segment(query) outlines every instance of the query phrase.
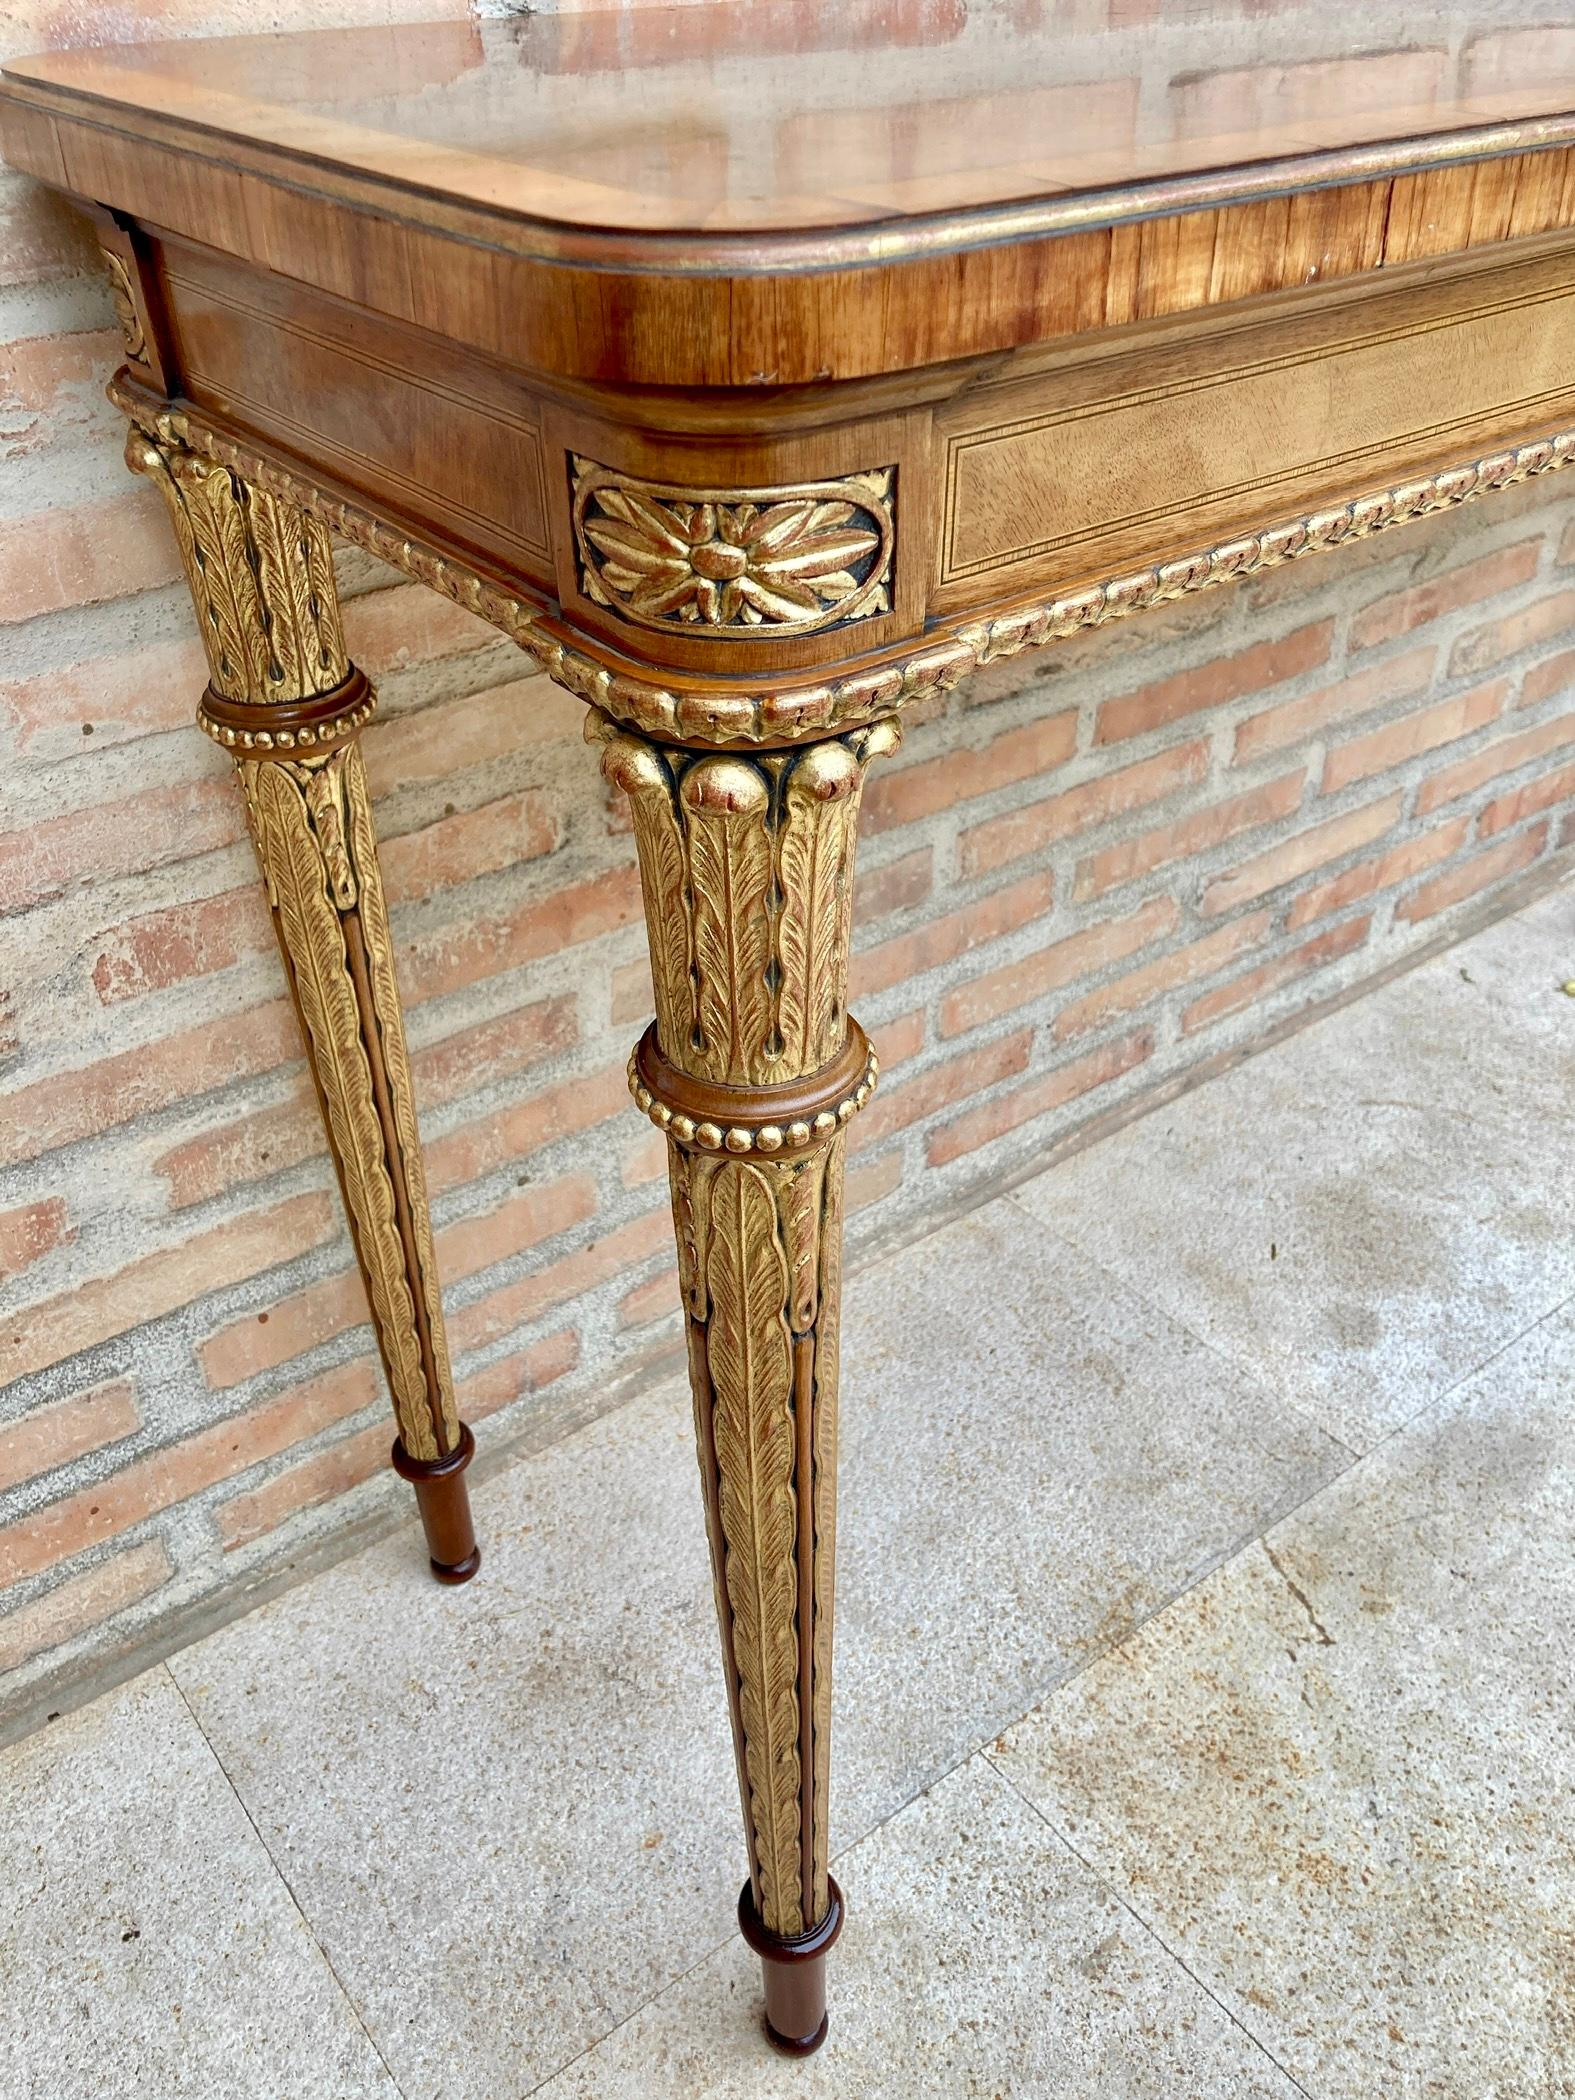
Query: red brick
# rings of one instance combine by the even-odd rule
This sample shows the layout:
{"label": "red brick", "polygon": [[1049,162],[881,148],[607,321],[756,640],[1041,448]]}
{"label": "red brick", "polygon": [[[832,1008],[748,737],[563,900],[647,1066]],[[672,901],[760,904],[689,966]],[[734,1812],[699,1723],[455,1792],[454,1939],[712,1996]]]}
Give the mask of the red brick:
{"label": "red brick", "polygon": [[1328,881],[1308,889],[1293,899],[1285,922],[1290,931],[1407,880],[1446,859],[1465,845],[1471,819],[1463,816],[1406,841],[1373,858],[1350,867]]}
{"label": "red brick", "polygon": [[348,652],[357,665],[372,678],[412,664],[429,662],[477,650],[500,641],[499,632],[478,617],[418,583],[395,584],[344,600],[342,618]]}
{"label": "red brick", "polygon": [[1124,917],[1104,920],[980,976],[948,993],[940,1008],[940,1032],[943,1037],[956,1036],[1139,951],[1173,930],[1179,922],[1179,909],[1172,898],[1162,897],[1150,900]]}
{"label": "red brick", "polygon": [[170,1208],[178,1210],[232,1188],[268,1178],[326,1149],[326,1139],[309,1079],[302,1072],[290,1099],[172,1148],[154,1161],[154,1169],[168,1185]]}
{"label": "red brick", "polygon": [[666,1177],[668,1166],[668,1142],[659,1130],[649,1129],[625,1150],[621,1168],[621,1178],[625,1187],[644,1186]]}
{"label": "red brick", "polygon": [[433,998],[596,938],[642,917],[637,869],[623,866],[593,878],[544,895],[502,916],[466,921],[442,933],[425,936],[411,945],[400,960],[400,979],[411,1002]]}
{"label": "red brick", "polygon": [[1065,761],[1076,747],[1077,711],[1068,709],[1005,732],[978,749],[958,748],[898,771],[883,770],[874,777],[864,796],[862,827],[871,833],[924,818],[1022,779],[1031,778]]}
{"label": "red brick", "polygon": [[1396,906],[1395,918],[1418,923],[1528,868],[1541,854],[1548,841],[1548,825],[1544,823],[1502,839],[1497,845],[1447,869],[1411,893]]}
{"label": "red brick", "polygon": [[1482,810],[1478,823],[1478,839],[1487,839],[1519,823],[1527,816],[1555,807],[1575,794],[1575,766],[1566,766],[1493,800]]}
{"label": "red brick", "polygon": [[1457,640],[1450,658],[1451,675],[1477,675],[1531,646],[1564,638],[1575,623],[1575,591],[1565,591],[1477,628]]}
{"label": "red brick", "polygon": [[221,1289],[287,1261],[333,1237],[339,1228],[336,1209],[325,1196],[314,1192],[288,1200],[266,1212],[235,1219],[179,1245],[144,1256],[111,1275],[85,1282],[71,1291],[0,1322],[0,1384],[58,1362]]}
{"label": "red brick", "polygon": [[561,841],[561,826],[542,789],[532,788],[441,819],[420,830],[381,843],[379,855],[389,901],[399,902],[508,868],[552,852]]}
{"label": "red brick", "polygon": [[133,1462],[105,1480],[79,1489],[0,1532],[0,1557],[14,1580],[34,1574],[126,1530],[361,1410],[377,1397],[371,1365],[357,1361]]}
{"label": "red brick", "polygon": [[1053,877],[1046,871],[1027,877],[881,944],[855,954],[850,967],[850,997],[856,1002],[899,983],[910,981],[1047,913],[1053,904]]}
{"label": "red brick", "polygon": [[1239,1012],[1307,972],[1321,968],[1351,952],[1365,940],[1372,924],[1370,916],[1361,916],[1327,930],[1285,954],[1275,957],[1193,1001],[1184,1011],[1181,1018],[1182,1034],[1191,1034]]}
{"label": "red brick", "polygon": [[148,870],[235,842],[245,835],[244,815],[232,783],[223,777],[146,790],[130,800],[84,808],[29,824],[22,830],[0,836],[0,913],[20,910],[64,893],[73,886]]}
{"label": "red brick", "polygon": [[926,1141],[926,1157],[931,1167],[939,1167],[990,1143],[1006,1133],[1064,1106],[1067,1102],[1138,1067],[1152,1054],[1153,1031],[1143,1029],[1061,1064],[1025,1084],[966,1111],[931,1132]]}
{"label": "red brick", "polygon": [[[199,1348],[198,1355],[209,1387],[220,1390],[289,1360],[370,1319],[359,1270],[309,1286],[259,1315],[249,1315],[214,1332]],[[583,1222],[595,1212],[595,1190],[587,1175],[569,1175],[541,1188],[530,1188],[478,1217],[455,1221],[436,1234],[437,1273],[446,1285]]]}
{"label": "red brick", "polygon": [[1396,793],[1376,803],[1328,820],[1275,845],[1257,857],[1213,879],[1204,890],[1200,908],[1205,915],[1214,915],[1252,901],[1314,870],[1376,841],[1396,823],[1403,807],[1403,795]]}
{"label": "red brick", "polygon": [[[102,267],[95,252],[88,222],[69,208],[64,198],[34,182],[13,181],[0,198],[0,284],[28,284]],[[21,38],[9,30],[8,46],[20,47]]]}
{"label": "red brick", "polygon": [[447,1321],[451,1343],[456,1350],[480,1347],[526,1323],[672,1244],[672,1223],[666,1204],[574,1253],[565,1256],[541,1272],[502,1287],[455,1311]]}
{"label": "red brick", "polygon": [[875,1047],[882,1073],[887,1073],[916,1054],[923,1047],[926,1026],[924,1009],[919,1007],[884,1023],[876,1031]]}
{"label": "red brick", "polygon": [[1264,641],[1229,657],[1192,668],[1101,705],[1094,739],[1101,746],[1158,729],[1182,718],[1301,675],[1328,660],[1334,629],[1332,619],[1305,626],[1282,638]]}
{"label": "red brick", "polygon": [[0,1492],[132,1434],[140,1424],[132,1386],[128,1380],[116,1380],[49,1405],[42,1406],[0,1427]]}
{"label": "red brick", "polygon": [[1527,707],[1538,704],[1555,695],[1563,696],[1575,689],[1575,648],[1542,660],[1528,669],[1523,677],[1518,706]]}
{"label": "red brick", "polygon": [[67,1207],[63,1197],[48,1197],[0,1212],[0,1282],[12,1278],[56,1248],[76,1238],[75,1230],[69,1226]]}
{"label": "red brick", "polygon": [[[173,1148],[154,1161],[154,1170],[167,1181],[172,1207],[183,1207],[245,1183],[262,1179],[327,1149],[311,1084],[303,1073],[291,1099]],[[506,1074],[524,1070],[541,1058],[571,1048],[578,1035],[573,1000],[556,997],[447,1035],[412,1054],[412,1072],[418,1108],[422,1113]]]}
{"label": "red brick", "polygon": [[611,994],[610,1019],[615,1025],[642,1024],[649,1022],[654,1012],[654,995],[648,957],[643,956],[632,962],[616,966],[611,973]]}
{"label": "red brick", "polygon": [[674,1316],[682,1310],[676,1264],[643,1283],[635,1286],[619,1303],[618,1324],[621,1329],[640,1327]]}
{"label": "red brick", "polygon": [[861,871],[856,878],[854,915],[857,922],[863,924],[923,902],[932,892],[932,848],[926,846],[868,872]]}
{"label": "red brick", "polygon": [[850,1215],[869,1207],[894,1191],[902,1180],[903,1163],[900,1149],[891,1149],[875,1159],[860,1159],[849,1163],[845,1175],[845,1212]]}
{"label": "red brick", "polygon": [[1039,851],[1061,838],[1101,825],[1123,814],[1165,798],[1181,786],[1200,782],[1208,771],[1209,745],[1201,738],[1117,768],[1046,799],[987,820],[962,833],[959,839],[959,867],[965,878],[987,873],[1010,861]]}
{"label": "red brick", "polygon": [[84,754],[145,735],[194,728],[197,699],[206,680],[206,662],[199,640],[129,647],[122,654],[80,661],[22,679],[0,681],[0,722],[14,735],[18,755],[51,757]]}
{"label": "red brick", "polygon": [[423,1109],[440,1105],[504,1076],[526,1070],[542,1059],[568,1051],[578,1040],[578,1020],[573,997],[547,997],[469,1027],[449,1032],[412,1053],[412,1077],[418,1103]]}
{"label": "red brick", "polygon": [[999,1040],[960,1054],[927,1070],[897,1088],[882,1089],[854,1125],[853,1143],[861,1149],[942,1109],[1026,1069],[1034,1036],[1031,1027],[1024,1027]]}
{"label": "red brick", "polygon": [[0,1621],[0,1673],[11,1672],[49,1650],[61,1648],[80,1635],[103,1626],[158,1589],[174,1572],[162,1541],[151,1540],[115,1554],[79,1574],[68,1577],[32,1603],[7,1613]]}
{"label": "red brick", "polygon": [[89,1066],[63,1070],[0,1097],[0,1165],[11,1164],[66,1145],[241,1078],[276,1067],[300,1049],[296,1021],[288,1001],[280,1000],[120,1053]]}
{"label": "red brick", "polygon": [[[225,1552],[233,1551],[272,1531],[291,1516],[337,1497],[388,1466],[393,1424],[381,1421],[287,1467],[257,1488],[234,1495],[220,1506],[216,1519]],[[578,1336],[571,1330],[547,1337],[520,1353],[500,1359],[457,1385],[456,1398],[461,1418],[472,1425],[514,1400],[540,1390],[574,1366],[579,1355]]]}
{"label": "red brick", "polygon": [[1349,645],[1358,651],[1391,641],[1450,612],[1527,583],[1536,574],[1542,543],[1537,537],[1471,560],[1427,581],[1372,602],[1352,619]]}
{"label": "red brick", "polygon": [[1259,944],[1268,935],[1270,916],[1263,912],[1223,927],[1199,940],[1164,954],[1140,968],[1096,989],[1061,1010],[1055,1020],[1053,1032],[1057,1041],[1065,1041],[1120,1014],[1125,1014],[1181,984],[1212,973],[1239,954]]}
{"label": "red brick", "polygon": [[618,1064],[541,1089],[516,1105],[467,1123],[425,1146],[428,1184],[435,1192],[472,1181],[506,1163],[519,1160],[559,1138],[590,1127],[616,1114],[631,1113],[625,1065]]}
{"label": "red brick", "polygon": [[[86,330],[22,338],[0,347],[0,395],[12,417],[13,444],[20,453],[45,446],[68,431],[73,435],[89,417],[112,429],[112,415],[98,415],[103,378],[124,353],[116,330]],[[40,419],[25,432],[20,417]]]}
{"label": "red brick", "polygon": [[492,765],[513,754],[579,732],[584,716],[584,705],[537,673],[494,688],[431,704],[411,714],[376,718],[362,738],[368,781],[374,796],[423,780],[441,779],[473,766]]}
{"label": "red brick", "polygon": [[1200,855],[1241,832],[1287,817],[1299,807],[1307,774],[1301,769],[1106,847],[1078,864],[1075,885],[1076,899],[1086,901],[1175,860]]}
{"label": "red brick", "polygon": [[0,522],[0,573],[7,579],[0,600],[0,624],[19,622],[52,612],[129,595],[169,583],[181,574],[178,554],[161,498],[151,490],[135,489],[101,501],[45,510]]}
{"label": "red brick", "polygon": [[1470,793],[1487,782],[1515,770],[1547,752],[1575,742],[1575,713],[1542,722],[1534,727],[1497,740],[1475,754],[1424,779],[1418,791],[1416,811],[1423,816],[1442,805]]}
{"label": "red brick", "polygon": [[1233,763],[1248,763],[1302,741],[1327,734],[1332,725],[1425,691],[1431,683],[1436,663],[1437,650],[1429,645],[1369,666],[1311,694],[1282,703],[1245,719],[1236,729]]}
{"label": "red brick", "polygon": [[106,930],[91,975],[100,1004],[108,1006],[230,967],[237,961],[274,949],[275,941],[265,890],[259,881],[203,898],[144,914]]}
{"label": "red brick", "polygon": [[1326,755],[1322,790],[1326,795],[1375,776],[1420,755],[1475,733],[1501,714],[1510,691],[1507,680],[1496,680],[1424,709],[1418,710],[1367,734],[1331,748]]}
{"label": "red brick", "polygon": [[598,1205],[595,1184],[588,1175],[574,1173],[541,1187],[530,1186],[485,1212],[448,1223],[435,1236],[440,1275],[458,1281],[592,1218]]}

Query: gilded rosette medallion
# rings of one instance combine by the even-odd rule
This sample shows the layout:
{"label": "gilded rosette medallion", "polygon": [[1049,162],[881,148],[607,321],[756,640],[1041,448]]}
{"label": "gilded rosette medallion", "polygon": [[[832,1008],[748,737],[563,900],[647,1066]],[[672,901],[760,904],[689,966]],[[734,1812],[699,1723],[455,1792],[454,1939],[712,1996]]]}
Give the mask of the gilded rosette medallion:
{"label": "gilded rosette medallion", "polygon": [[645,483],[579,457],[572,460],[574,533],[582,589],[588,598],[635,624],[659,630],[727,636],[803,634],[889,611],[894,540],[893,505],[895,469],[878,469],[837,480],[768,488],[722,491]]}

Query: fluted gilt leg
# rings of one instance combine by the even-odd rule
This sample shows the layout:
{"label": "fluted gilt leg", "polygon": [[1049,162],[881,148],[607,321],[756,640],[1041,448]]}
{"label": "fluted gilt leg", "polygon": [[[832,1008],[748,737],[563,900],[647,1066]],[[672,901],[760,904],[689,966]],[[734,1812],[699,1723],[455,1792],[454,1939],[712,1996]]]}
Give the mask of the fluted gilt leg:
{"label": "fluted gilt leg", "polygon": [[199,724],[233,755],[388,1380],[397,1426],[392,1463],[415,1486],[434,1574],[446,1582],[465,1582],[480,1564],[463,1476],[474,1441],[456,1413],[407,1053],[359,734],[374,708],[373,690],[346,658],[327,530],[297,506],[188,451],[156,423],[131,430],[126,458],[164,494],[179,544],[209,662],[210,680],[199,707]]}
{"label": "fluted gilt leg", "polygon": [[660,746],[593,714],[587,733],[602,745],[603,772],[632,798],[658,1014],[631,1059],[630,1081],[640,1107],[666,1132],[699,1455],[749,1861],[738,1913],[745,1937],[764,1959],[767,2033],[781,2049],[805,2054],[826,2035],[825,1955],[840,1929],[843,1902],[827,1867],[839,1307],[844,1129],[875,1085],[876,1061],[845,1003],[856,823],[866,765],[899,740],[892,720],[802,748],[741,756]]}

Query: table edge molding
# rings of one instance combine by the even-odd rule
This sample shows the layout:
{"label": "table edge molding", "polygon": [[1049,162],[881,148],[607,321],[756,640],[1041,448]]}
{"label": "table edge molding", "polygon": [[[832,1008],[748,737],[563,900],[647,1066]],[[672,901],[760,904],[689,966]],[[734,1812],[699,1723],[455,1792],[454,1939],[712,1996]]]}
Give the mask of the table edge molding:
{"label": "table edge molding", "polygon": [[1152,565],[981,618],[966,618],[828,680],[750,688],[698,679],[677,689],[602,662],[568,628],[468,565],[226,434],[185,407],[154,401],[124,371],[109,386],[110,397],[137,426],[154,437],[183,444],[266,490],[290,498],[346,540],[472,612],[513,640],[557,683],[613,719],[652,736],[702,746],[782,746],[865,724],[952,685],[984,665],[1239,578],[1382,532],[1575,462],[1575,429],[1560,430],[1381,488]]}

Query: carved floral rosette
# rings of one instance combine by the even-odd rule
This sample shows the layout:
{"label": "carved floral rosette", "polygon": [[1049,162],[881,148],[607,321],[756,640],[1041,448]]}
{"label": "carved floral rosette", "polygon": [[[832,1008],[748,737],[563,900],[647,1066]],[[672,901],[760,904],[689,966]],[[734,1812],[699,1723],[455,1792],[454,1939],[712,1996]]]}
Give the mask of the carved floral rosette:
{"label": "carved floral rosette", "polygon": [[642,481],[576,456],[571,462],[573,528],[582,590],[588,598],[640,626],[705,634],[781,636],[812,632],[884,613],[891,608],[890,582],[894,545],[894,468],[877,469],[834,480],[752,489],[691,488]]}

